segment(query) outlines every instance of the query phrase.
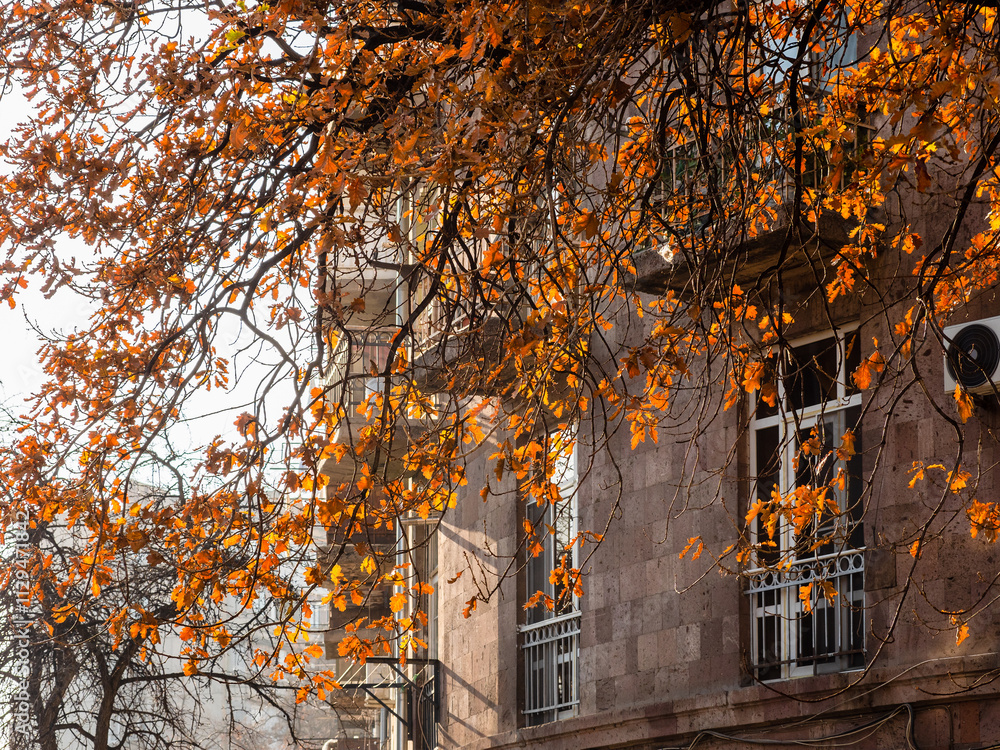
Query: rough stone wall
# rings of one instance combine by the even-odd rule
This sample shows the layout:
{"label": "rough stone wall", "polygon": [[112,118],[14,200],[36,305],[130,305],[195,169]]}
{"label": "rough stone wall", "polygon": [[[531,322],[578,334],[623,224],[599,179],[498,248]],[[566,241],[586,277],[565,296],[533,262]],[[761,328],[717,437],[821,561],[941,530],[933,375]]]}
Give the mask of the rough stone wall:
{"label": "rough stone wall", "polygon": [[[468,485],[465,495],[442,525],[438,534],[439,606],[439,650],[444,678],[440,740],[444,747],[464,747],[477,740],[515,729],[518,721],[518,655],[517,642],[518,604],[515,554],[519,511],[509,478],[499,488],[494,476],[491,486],[504,494],[485,503],[477,495],[492,470],[486,459],[494,444],[474,458],[468,468]],[[479,602],[469,618],[462,617],[468,601],[478,593],[497,586],[498,576],[506,573],[507,577],[486,603]],[[461,577],[451,583],[447,581],[460,573]]]}

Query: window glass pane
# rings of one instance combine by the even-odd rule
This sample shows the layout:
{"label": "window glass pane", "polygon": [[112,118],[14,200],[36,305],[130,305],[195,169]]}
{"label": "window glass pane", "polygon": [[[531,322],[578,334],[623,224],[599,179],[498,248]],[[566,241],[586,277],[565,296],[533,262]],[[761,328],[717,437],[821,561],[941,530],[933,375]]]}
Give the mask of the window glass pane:
{"label": "window glass pane", "polygon": [[784,379],[788,408],[795,411],[818,405],[837,398],[837,384],[839,372],[836,339],[832,337],[815,342],[798,346],[789,350]]}
{"label": "window glass pane", "polygon": [[[530,503],[526,510],[527,517],[535,527],[536,535],[531,543],[536,542],[541,545],[542,549],[537,556],[533,556],[533,551],[529,548],[526,553],[526,594],[529,599],[538,591],[549,593],[550,585],[548,581],[549,575],[552,568],[551,539],[546,524],[549,520],[548,507]],[[533,624],[551,617],[543,602],[526,610],[527,624]]]}
{"label": "window glass pane", "polygon": [[[813,427],[803,427],[803,434],[797,436],[795,446],[797,452],[804,440],[818,440],[820,448],[819,454],[800,455],[796,475],[796,487],[808,486],[814,488],[829,487],[835,477],[838,466],[836,451],[843,433],[841,426],[843,421],[841,411],[822,417]],[[823,540],[832,540],[836,535],[838,517],[827,513],[817,520],[819,525],[808,524],[796,540],[796,557],[801,558],[806,556],[831,554],[837,550],[832,543],[828,542],[817,547],[817,543]],[[836,493],[835,489],[829,488],[828,493],[841,507],[841,499]]]}
{"label": "window glass pane", "polygon": [[848,648],[850,652],[847,665],[851,668],[859,668],[864,666],[864,629],[865,625],[863,616],[864,600],[864,588],[863,573],[853,573],[849,581],[850,594],[849,599],[850,603],[849,616],[850,627]]}
{"label": "window glass pane", "polygon": [[[817,625],[816,644],[816,655],[831,655],[837,653],[836,640],[836,618],[840,611],[840,606],[844,602],[838,601],[832,607],[823,599],[817,603],[816,612]],[[832,659],[825,659],[824,662],[832,661]]]}
{"label": "window glass pane", "polygon": [[[534,624],[576,610],[576,603],[572,596],[563,596],[563,588],[551,582],[550,572],[559,566],[563,556],[568,556],[567,566],[575,569],[574,549],[567,549],[577,533],[577,502],[578,474],[576,445],[569,451],[556,435],[552,435],[547,447],[548,451],[557,451],[551,481],[558,487],[561,500],[554,504],[546,503],[541,506],[531,502],[525,511],[526,517],[535,527],[535,535],[526,551],[526,579],[525,596],[530,598],[540,591],[553,600],[555,608],[549,611],[543,601],[527,610],[526,619],[527,624]],[[542,548],[538,555],[534,556],[538,546]]]}
{"label": "window glass pane", "polygon": [[798,649],[797,657],[798,655],[797,665],[802,666],[812,664],[814,652],[814,615],[802,612],[797,619]]}
{"label": "window glass pane", "polygon": [[844,411],[847,426],[854,429],[855,441],[855,454],[846,462],[847,482],[847,496],[843,503],[842,511],[847,515],[849,526],[850,524],[848,546],[854,549],[862,549],[865,545],[863,523],[863,512],[862,499],[863,491],[861,430],[858,422],[861,410],[859,406]]}
{"label": "window glass pane", "polygon": [[861,351],[860,340],[856,330],[845,334],[844,340],[845,364],[845,395],[850,396],[859,392],[859,391],[852,377],[860,365],[861,359]]}
{"label": "window glass pane", "polygon": [[[769,500],[773,489],[780,486],[780,430],[778,426],[756,430],[756,494],[758,500]],[[761,544],[768,540],[776,543],[774,547],[769,546],[758,552],[758,560],[761,565],[774,565],[780,558],[780,529],[776,532],[773,540],[769,540],[767,530],[762,517],[759,514],[755,521],[756,526],[755,531],[757,543]]]}
{"label": "window glass pane", "polygon": [[[758,679],[765,680],[779,679],[781,675],[780,656],[781,629],[779,619],[774,613],[773,607],[763,607],[763,594],[756,594],[755,598],[757,605],[757,662],[758,668],[757,673]],[[775,592],[765,592],[773,596]]]}
{"label": "window glass pane", "polygon": [[[552,509],[555,515],[554,524],[555,535],[549,539],[553,547],[552,556],[553,568],[559,566],[563,557],[567,558],[567,568],[575,567],[572,548],[567,549],[573,540],[573,520],[570,504],[565,504]],[[562,584],[556,585],[550,584],[551,594],[555,600],[555,610],[553,614],[560,615],[574,610],[574,603],[571,591],[566,591]]]}

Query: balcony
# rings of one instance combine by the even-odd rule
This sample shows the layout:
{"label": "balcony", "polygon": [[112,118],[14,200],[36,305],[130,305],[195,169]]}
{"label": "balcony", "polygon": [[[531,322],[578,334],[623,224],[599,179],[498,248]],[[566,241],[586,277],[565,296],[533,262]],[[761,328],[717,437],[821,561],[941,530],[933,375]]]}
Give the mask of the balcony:
{"label": "balcony", "polygon": [[503,320],[495,316],[487,318],[479,327],[464,326],[453,330],[431,331],[421,344],[414,357],[414,379],[418,387],[428,392],[438,392],[449,390],[452,382],[460,383],[466,388],[465,395],[493,395],[513,378],[513,365],[509,363],[501,367],[505,353],[505,345],[512,335],[509,326],[518,324],[516,319]]}
{"label": "balcony", "polygon": [[358,410],[385,389],[384,373],[395,334],[394,330],[348,330],[342,332],[334,346],[329,368],[325,376],[316,384],[325,389],[327,402],[333,407],[341,410],[333,442],[350,445],[354,450],[348,451],[339,461],[329,457],[320,467],[321,472],[329,477],[332,484],[355,481],[362,476],[362,463],[372,474],[376,470],[397,474],[401,472],[400,459],[407,449],[406,425],[397,424],[389,435],[375,441],[367,441],[364,434],[369,426],[368,419]]}
{"label": "balcony", "polygon": [[[729,226],[713,222],[707,208],[698,215],[698,180],[703,179],[696,159],[685,156],[687,147],[673,147],[663,159],[662,188],[651,202],[654,212],[679,196],[690,202],[695,215],[683,226],[674,227],[674,239],[699,235],[699,256],[671,246],[671,237],[664,237],[657,249],[651,245],[637,249],[634,254],[637,291],[659,295],[671,290],[680,293],[705,290],[718,283],[730,288],[733,283],[754,286],[780,270],[785,279],[805,274],[815,265],[829,265],[839,249],[850,242],[856,222],[834,211],[820,211],[813,222],[803,227],[806,237],[792,235],[791,229],[796,183],[789,168],[776,163],[752,167],[730,164],[725,156],[712,158],[722,162],[717,169],[723,180],[732,174],[763,173],[770,171],[773,190],[770,200],[760,205],[758,215],[767,216],[766,225],[751,229],[752,218],[729,219]],[[803,189],[820,192],[827,187],[833,172],[827,153],[819,148],[814,152],[807,149],[803,152],[798,182]],[[760,131],[747,140],[751,144],[787,144],[788,116],[780,112],[758,125]],[[857,153],[872,137],[873,127],[857,122],[846,159]],[[841,184],[850,178],[849,163],[839,178]]]}
{"label": "balcony", "polygon": [[357,414],[357,408],[366,402],[371,395],[382,391],[383,380],[372,372],[383,373],[388,360],[393,334],[393,330],[348,330],[339,339],[333,351],[331,367],[328,372],[327,381],[332,388],[328,395],[331,400],[343,405],[349,416]]}
{"label": "balcony", "polygon": [[[354,664],[345,669],[341,682],[344,693],[363,697],[365,708],[379,710],[379,730],[375,733],[378,741],[370,746],[383,748],[390,746],[389,741],[394,737],[411,750],[435,750],[438,746],[438,723],[440,715],[440,692],[441,670],[440,663],[435,659],[410,656],[403,665],[396,656],[370,657],[365,664]],[[390,722],[396,725],[390,730]]]}
{"label": "balcony", "polygon": [[527,725],[532,726],[576,715],[579,704],[579,656],[581,617],[580,612],[571,612],[563,615],[520,627],[525,683],[523,714]]}

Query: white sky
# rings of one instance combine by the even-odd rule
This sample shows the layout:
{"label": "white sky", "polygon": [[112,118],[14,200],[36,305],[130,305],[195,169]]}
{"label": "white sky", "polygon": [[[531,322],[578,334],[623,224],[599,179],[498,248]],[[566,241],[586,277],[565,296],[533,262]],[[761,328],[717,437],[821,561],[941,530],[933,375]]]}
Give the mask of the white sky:
{"label": "white sky", "polygon": [[[37,331],[55,335],[85,328],[93,306],[89,301],[68,291],[62,291],[47,301],[38,290],[39,280],[28,279],[29,288],[21,292],[15,310],[4,304],[0,305],[0,327],[3,349],[0,358],[0,401],[16,414],[23,413],[24,399],[41,385],[44,376],[36,354],[43,341]],[[200,393],[185,407],[185,415],[191,419],[171,431],[171,438],[183,449],[194,443],[204,442],[219,434],[229,439],[239,440],[233,422],[253,399],[263,373],[256,375],[262,368],[251,361],[252,350],[231,360],[231,372],[240,372],[239,384],[228,393]],[[13,91],[0,97],[0,140],[7,140],[16,124],[30,117],[30,104],[19,92]],[[224,324],[219,327],[218,348],[222,357],[235,352],[238,342],[245,346],[252,338],[233,324]],[[60,248],[65,254],[85,258],[89,253],[85,245],[66,238]],[[272,422],[280,415],[280,406],[276,406],[267,416]],[[291,388],[287,387],[278,396],[289,397]],[[0,161],[0,173],[10,170]]]}
{"label": "white sky", "polygon": [[[79,301],[68,298],[45,300],[37,290],[29,285],[17,307],[13,310],[6,304],[0,305],[0,328],[3,332],[3,355],[0,359],[0,399],[16,410],[21,399],[41,383],[43,375],[35,354],[41,343],[28,319],[43,329],[63,328],[87,313]],[[0,100],[0,139],[7,140],[17,123],[26,119],[30,113],[29,104],[18,90],[3,94]],[[7,167],[0,161],[0,170],[7,172]]]}

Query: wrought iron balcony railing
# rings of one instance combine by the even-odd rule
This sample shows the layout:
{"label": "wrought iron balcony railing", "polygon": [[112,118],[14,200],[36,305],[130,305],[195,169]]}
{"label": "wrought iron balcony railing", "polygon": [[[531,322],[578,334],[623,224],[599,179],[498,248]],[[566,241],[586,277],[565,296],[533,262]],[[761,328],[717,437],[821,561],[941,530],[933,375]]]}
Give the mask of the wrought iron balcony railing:
{"label": "wrought iron balcony railing", "polygon": [[[862,668],[865,662],[864,643],[864,551],[852,550],[844,553],[821,556],[796,562],[786,570],[761,569],[746,573],[748,584],[746,592],[751,602],[751,641],[754,673],[761,680],[772,680]],[[801,587],[812,582],[830,584],[834,596],[829,600],[819,586],[813,591],[811,612],[806,610],[800,597]]]}

